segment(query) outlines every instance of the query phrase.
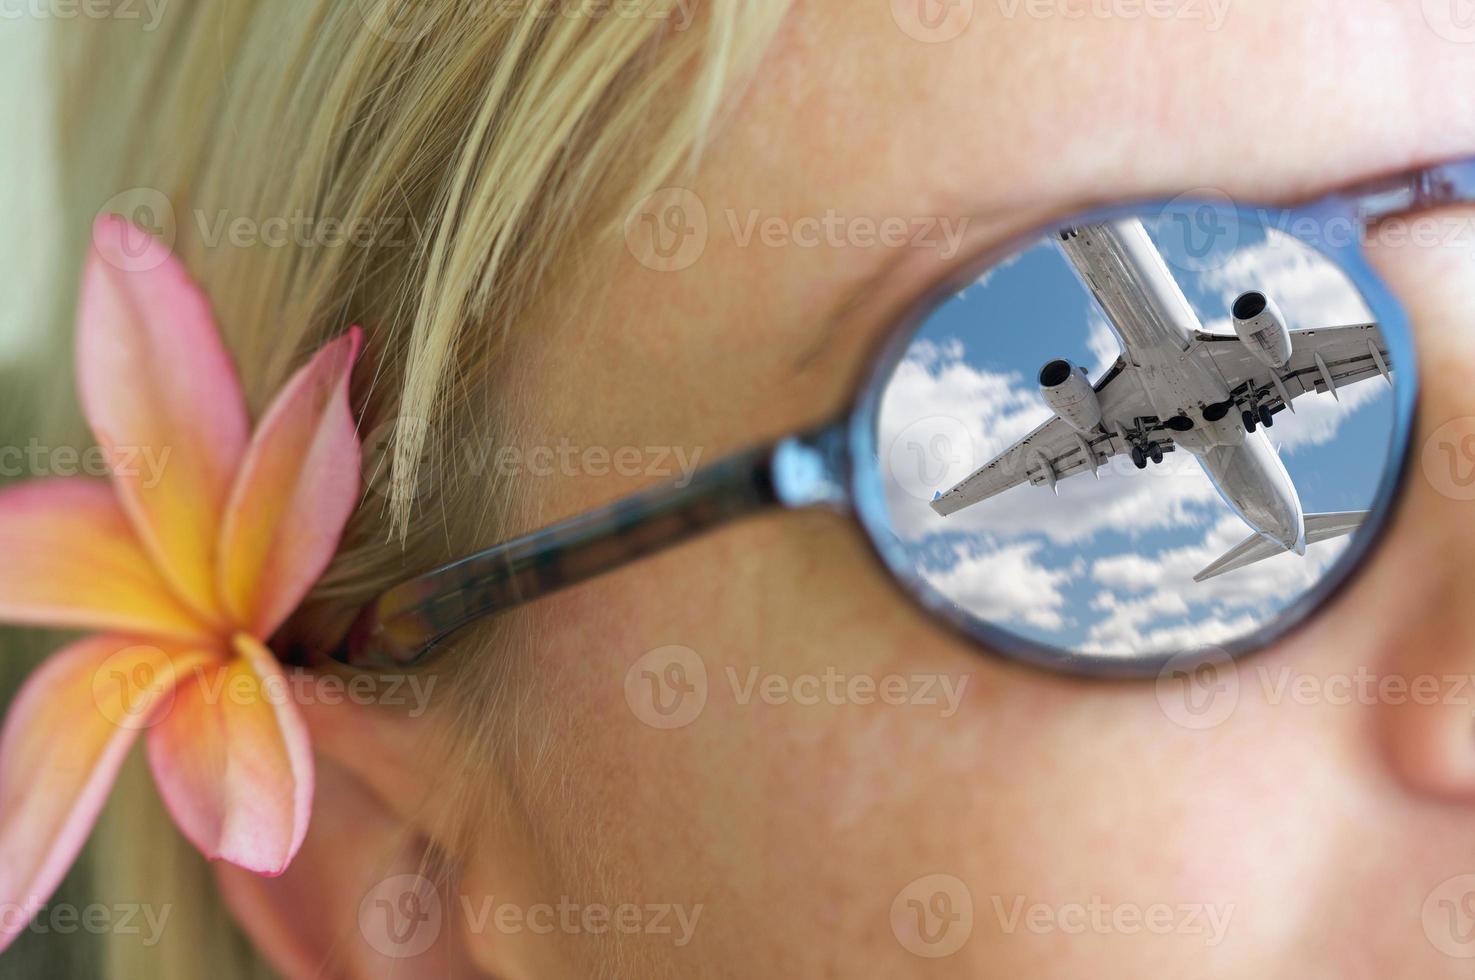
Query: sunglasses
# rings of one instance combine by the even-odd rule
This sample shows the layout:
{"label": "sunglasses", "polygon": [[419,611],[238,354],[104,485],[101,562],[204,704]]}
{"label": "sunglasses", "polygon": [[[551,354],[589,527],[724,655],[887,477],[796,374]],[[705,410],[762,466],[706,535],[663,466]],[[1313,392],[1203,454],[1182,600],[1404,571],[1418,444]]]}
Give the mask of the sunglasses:
{"label": "sunglasses", "polygon": [[853,517],[897,587],[937,620],[988,653],[1054,671],[1094,677],[1154,677],[1167,667],[1242,655],[1282,638],[1337,593],[1374,550],[1405,480],[1420,386],[1408,316],[1366,261],[1365,244],[1377,222],[1475,200],[1474,160],[1437,166],[1358,186],[1297,207],[1253,207],[1208,195],[1108,207],[1076,214],[997,246],[934,285],[892,328],[843,419],[733,456],[682,481],[637,495],[445,565],[391,588],[362,610],[334,659],[362,668],[402,668],[420,662],[466,625],[608,572],[739,518],[774,508],[826,508]]}

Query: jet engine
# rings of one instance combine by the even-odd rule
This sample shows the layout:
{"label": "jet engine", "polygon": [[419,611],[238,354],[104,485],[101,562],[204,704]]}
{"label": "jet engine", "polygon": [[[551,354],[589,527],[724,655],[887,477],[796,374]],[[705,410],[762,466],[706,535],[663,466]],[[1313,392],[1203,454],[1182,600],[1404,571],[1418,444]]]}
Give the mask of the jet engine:
{"label": "jet engine", "polygon": [[1043,397],[1053,411],[1081,434],[1094,431],[1102,422],[1102,410],[1096,393],[1087,376],[1085,369],[1061,358],[1048,363],[1040,370],[1039,383]]}
{"label": "jet engine", "polygon": [[1292,354],[1291,336],[1283,316],[1277,306],[1263,292],[1251,291],[1238,296],[1231,308],[1236,333],[1251,355],[1267,366],[1278,369],[1285,366]]}

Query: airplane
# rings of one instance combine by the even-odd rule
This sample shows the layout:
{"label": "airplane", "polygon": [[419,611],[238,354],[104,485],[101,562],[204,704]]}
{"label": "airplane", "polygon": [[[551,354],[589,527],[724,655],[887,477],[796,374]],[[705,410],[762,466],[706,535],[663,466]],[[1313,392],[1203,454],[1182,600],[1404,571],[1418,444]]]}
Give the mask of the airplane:
{"label": "airplane", "polygon": [[1312,391],[1337,393],[1348,385],[1378,376],[1393,384],[1388,352],[1376,322],[1291,331],[1273,299],[1257,289],[1245,292],[1231,303],[1232,335],[1206,332],[1140,220],[1134,218],[1061,230],[1058,245],[1100,307],[1124,352],[1094,385],[1084,368],[1060,358],[1043,365],[1038,377],[1041,394],[1055,416],[930,503],[943,518],[1024,483],[1056,489],[1059,480],[1098,469],[1115,455],[1129,455],[1138,471],[1162,462],[1165,454],[1181,448],[1194,456],[1227,505],[1255,532],[1193,577],[1197,583],[1289,551],[1304,557],[1308,545],[1355,532],[1367,512],[1307,514],[1285,466],[1264,432],[1294,399]]}

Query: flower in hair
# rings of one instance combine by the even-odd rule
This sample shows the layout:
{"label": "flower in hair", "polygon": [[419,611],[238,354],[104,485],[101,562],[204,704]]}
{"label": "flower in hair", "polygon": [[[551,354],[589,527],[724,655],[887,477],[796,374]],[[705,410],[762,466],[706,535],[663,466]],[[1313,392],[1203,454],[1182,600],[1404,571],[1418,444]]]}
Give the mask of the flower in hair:
{"label": "flower in hair", "polygon": [[106,460],[109,477],[46,477],[0,490],[0,622],[95,631],[56,652],[29,678],[9,709],[0,738],[0,910],[0,949],[6,947],[53,892],[84,843],[132,743],[143,734],[153,778],[179,830],[205,855],[269,876],[284,872],[304,840],[315,778],[308,734],[268,640],[329,565],[359,493],[360,447],[348,397],[349,376],[362,342],[357,327],[326,345],[288,381],[252,429],[240,383],[204,295],[165,245],[116,217],[97,222],[83,280],[78,317],[76,372],[84,415]]}

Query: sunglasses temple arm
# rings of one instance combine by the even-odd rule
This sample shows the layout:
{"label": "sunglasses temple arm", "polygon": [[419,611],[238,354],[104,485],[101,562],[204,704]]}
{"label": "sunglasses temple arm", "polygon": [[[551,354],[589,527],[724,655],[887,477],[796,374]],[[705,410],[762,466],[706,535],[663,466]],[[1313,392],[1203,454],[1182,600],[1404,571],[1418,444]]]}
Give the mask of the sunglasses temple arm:
{"label": "sunglasses temple arm", "polygon": [[688,479],[645,492],[494,547],[395,586],[363,609],[334,659],[361,668],[403,668],[422,660],[437,644],[471,623],[587,580],[680,543],[730,521],[774,507],[848,506],[848,460],[843,426],[833,426],[729,457],[701,470]]}
{"label": "sunglasses temple arm", "polygon": [[1359,218],[1367,225],[1386,218],[1415,214],[1437,208],[1475,203],[1475,159],[1453,163],[1441,164],[1389,177],[1367,181],[1344,192],[1341,196],[1351,202]]}

